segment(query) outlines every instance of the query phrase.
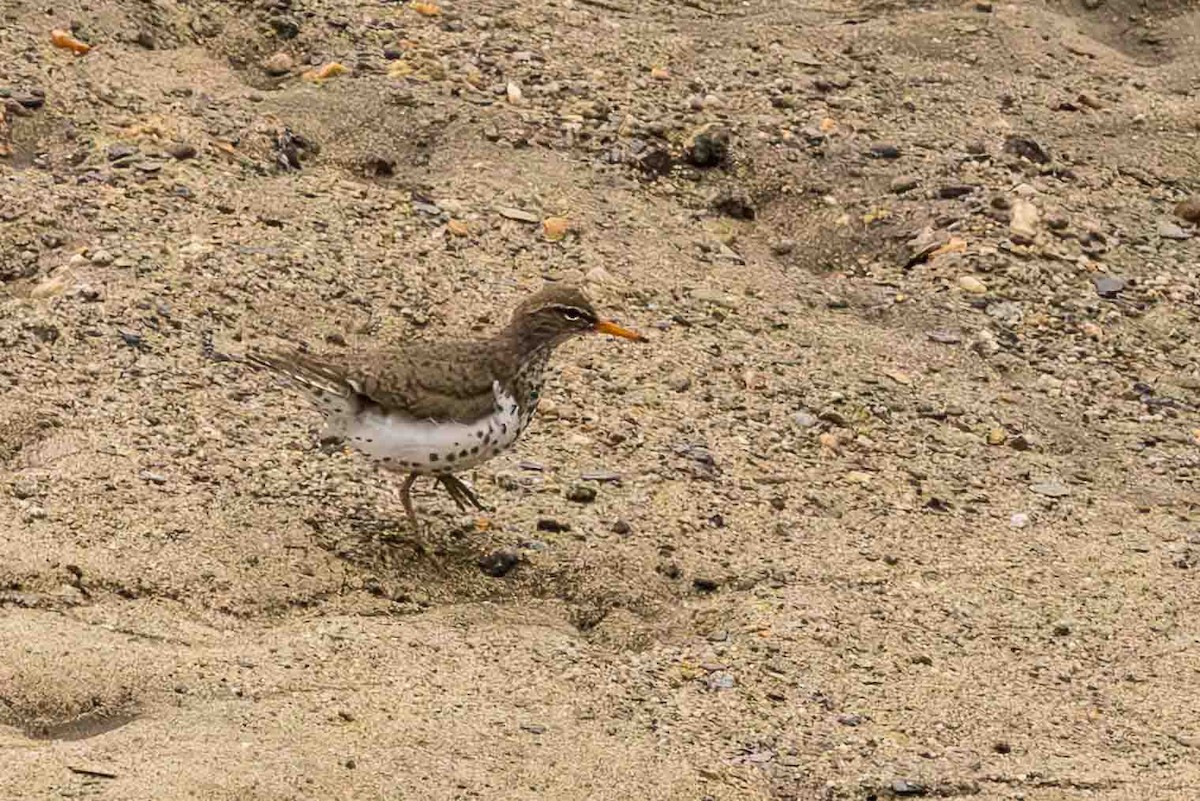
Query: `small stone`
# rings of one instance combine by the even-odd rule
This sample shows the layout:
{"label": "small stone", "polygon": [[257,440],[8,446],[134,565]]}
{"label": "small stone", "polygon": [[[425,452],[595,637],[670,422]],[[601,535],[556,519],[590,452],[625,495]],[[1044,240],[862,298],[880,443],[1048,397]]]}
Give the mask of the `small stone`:
{"label": "small stone", "polygon": [[685,392],[692,387],[692,379],[688,375],[680,373],[681,374],[674,374],[668,377],[666,383],[670,389],[676,392]]}
{"label": "small stone", "polygon": [[611,530],[616,534],[622,536],[626,536],[630,534],[632,530],[631,525],[623,519],[617,519],[612,523]]}
{"label": "small stone", "polygon": [[1036,164],[1049,164],[1050,158],[1039,144],[1031,139],[1018,136],[1008,136],[1005,141],[1003,148],[1004,152],[1023,158]]}
{"label": "small stone", "polygon": [[1164,220],[1159,223],[1157,231],[1159,236],[1164,239],[1175,240],[1186,240],[1191,238],[1191,234],[1175,223]]}
{"label": "small stone", "polygon": [[993,744],[993,751],[999,754],[1008,754],[1012,752],[1012,745],[1006,741],[998,741]]}
{"label": "small stone", "polygon": [[737,684],[734,676],[728,673],[722,672],[716,672],[707,677],[706,683],[710,690],[726,690],[734,688]]}
{"label": "small stone", "polygon": [[38,485],[35,479],[24,477],[14,482],[12,489],[12,493],[14,497],[21,500],[25,500],[34,497],[38,492]]}
{"label": "small stone", "polygon": [[1175,207],[1174,212],[1176,216],[1185,221],[1190,223],[1200,225],[1200,195],[1195,195],[1181,202]]}
{"label": "small stone", "polygon": [[566,532],[571,530],[571,525],[570,523],[550,518],[542,518],[537,521],[536,528],[539,531],[558,533]]}
{"label": "small stone", "polygon": [[1020,244],[1028,244],[1036,238],[1039,213],[1036,207],[1029,201],[1022,199],[1016,199],[1012,205],[1010,226],[1010,232],[1014,241]]}
{"label": "small stone", "polygon": [[928,791],[926,787],[922,784],[905,779],[897,779],[892,782],[891,791],[898,796],[918,796],[925,795]]}
{"label": "small stone", "polygon": [[522,209],[510,207],[500,207],[496,209],[500,215],[508,219],[528,223],[539,223],[543,220],[539,215]]}
{"label": "small stone", "polygon": [[510,549],[501,549],[481,557],[478,562],[480,568],[486,575],[497,578],[505,576],[517,566],[520,560],[520,555]]}
{"label": "small stone", "polygon": [[715,289],[705,288],[700,288],[691,293],[691,299],[703,303],[708,303],[729,309],[733,309],[737,307],[738,303],[737,299],[732,296]]}
{"label": "small stone", "polygon": [[1066,636],[1071,633],[1073,626],[1072,622],[1064,619],[1056,622],[1053,627],[1053,632],[1055,636]]}
{"label": "small stone", "polygon": [[112,264],[115,260],[115,256],[106,250],[100,249],[89,253],[89,261],[93,264],[99,266],[106,266]]}
{"label": "small stone", "polygon": [[982,280],[974,276],[966,275],[958,277],[958,286],[963,290],[969,293],[982,295],[987,293],[987,287]]}
{"label": "small stone", "polygon": [[769,246],[773,254],[777,256],[785,256],[791,254],[795,249],[798,243],[793,239],[782,239],[773,241]]}
{"label": "small stone", "polygon": [[1010,517],[1009,526],[1014,529],[1024,529],[1028,524],[1030,519],[1028,514],[1024,513],[1015,513]]}
{"label": "small stone", "polygon": [[107,158],[110,162],[114,162],[129,158],[135,155],[139,152],[138,148],[132,145],[121,143],[116,143],[109,146],[106,150],[106,154]]}
{"label": "small stone", "polygon": [[928,332],[927,335],[931,341],[942,344],[957,344],[961,342],[961,335],[956,332],[944,329],[937,329]]}
{"label": "small stone", "polygon": [[509,81],[506,86],[505,93],[509,103],[515,105],[521,104],[523,100],[523,92],[521,87],[516,81]]}
{"label": "small stone", "polygon": [[169,155],[178,160],[184,160],[194,158],[198,152],[196,146],[185,142],[176,142],[167,146],[166,149]]}
{"label": "small stone", "polygon": [[1008,437],[1007,432],[1001,428],[992,428],[987,435],[987,441],[989,445],[996,446],[1003,445],[1006,441]]}
{"label": "small stone", "polygon": [[869,154],[872,158],[892,160],[900,157],[900,150],[895,144],[889,143],[878,143],[871,146]]}
{"label": "small stone", "polygon": [[567,490],[565,496],[567,500],[578,503],[589,503],[595,500],[598,491],[595,487],[585,484],[573,484]]}
{"label": "small stone", "polygon": [[975,191],[975,187],[968,185],[963,185],[956,184],[943,186],[938,189],[938,196],[942,199],[956,199],[970,194]]}
{"label": "small stone", "polygon": [[1115,298],[1125,289],[1126,285],[1125,279],[1106,275],[1098,275],[1093,278],[1093,283],[1096,291],[1099,296],[1105,298]]}
{"label": "small stone", "polygon": [[687,139],[684,146],[684,154],[687,161],[692,165],[703,168],[714,167],[726,161],[729,155],[731,135],[727,128],[717,123],[709,123],[693,132]]}
{"label": "small stone", "polygon": [[752,200],[748,193],[743,190],[737,189],[731,190],[727,189],[720,191],[713,201],[712,206],[715,211],[731,218],[750,221],[756,218],[756,210]]}
{"label": "small stone", "polygon": [[288,53],[280,51],[265,59],[261,63],[261,67],[268,75],[275,76],[280,76],[290,73],[294,67],[294,60]]}
{"label": "small stone", "polygon": [[901,194],[917,187],[920,183],[920,177],[913,175],[901,175],[893,178],[889,185],[889,190],[895,194]]}
{"label": "small stone", "polygon": [[1069,496],[1071,492],[1070,488],[1059,482],[1041,482],[1032,484],[1029,488],[1031,492],[1047,497],[1054,498],[1060,498]]}
{"label": "small stone", "polygon": [[856,727],[860,725],[864,722],[864,718],[860,715],[855,713],[845,713],[837,716],[837,721],[842,725],[850,727]]}
{"label": "small stone", "polygon": [[819,418],[811,413],[806,411],[800,411],[793,414],[792,418],[794,423],[801,429],[809,429],[815,427],[819,422]]}
{"label": "small stone", "polygon": [[135,43],[147,50],[153,50],[157,49],[157,43],[153,34],[149,30],[143,29],[138,31],[134,39]]}
{"label": "small stone", "polygon": [[693,579],[693,586],[698,592],[707,593],[715,592],[719,588],[720,583],[717,579],[709,577],[699,576]]}

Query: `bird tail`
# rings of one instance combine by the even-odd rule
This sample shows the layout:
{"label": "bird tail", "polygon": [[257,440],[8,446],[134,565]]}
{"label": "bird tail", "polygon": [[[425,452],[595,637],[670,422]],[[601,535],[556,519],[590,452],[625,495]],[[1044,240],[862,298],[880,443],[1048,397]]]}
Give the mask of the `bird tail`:
{"label": "bird tail", "polygon": [[327,406],[333,399],[339,399],[349,406],[354,393],[354,388],[337,376],[327,367],[319,362],[298,354],[282,355],[252,350],[245,353],[244,360],[248,363],[260,368],[265,368],[283,376],[304,390],[316,400]]}

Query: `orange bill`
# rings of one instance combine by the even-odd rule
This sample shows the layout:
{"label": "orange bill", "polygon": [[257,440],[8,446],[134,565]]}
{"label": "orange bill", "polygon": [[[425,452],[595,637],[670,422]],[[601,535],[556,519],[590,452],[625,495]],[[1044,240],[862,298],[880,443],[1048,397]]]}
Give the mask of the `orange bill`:
{"label": "orange bill", "polygon": [[648,338],[637,332],[623,327],[611,321],[605,320],[601,320],[595,324],[594,328],[597,332],[607,334],[640,342],[648,342]]}

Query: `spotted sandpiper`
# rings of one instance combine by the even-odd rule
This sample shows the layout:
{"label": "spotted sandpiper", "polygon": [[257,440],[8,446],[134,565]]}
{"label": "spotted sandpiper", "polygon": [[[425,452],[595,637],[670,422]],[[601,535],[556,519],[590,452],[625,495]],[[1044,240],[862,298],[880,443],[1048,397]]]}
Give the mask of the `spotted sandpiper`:
{"label": "spotted sandpiper", "polygon": [[579,333],[600,332],[644,343],[643,335],[599,317],[587,295],[577,287],[552,285],[530,296],[515,309],[509,324],[490,338],[466,341],[410,342],[400,348],[321,356],[298,353],[247,353],[246,361],[279,372],[304,389],[326,415],[326,438],[341,439],[387,470],[408,474],[399,489],[400,498],[414,530],[418,525],[410,494],[417,477],[434,475],[461,509],[484,508],[472,490],[453,474],[487,461],[512,445],[526,428],[536,408],[548,360],[555,347]]}

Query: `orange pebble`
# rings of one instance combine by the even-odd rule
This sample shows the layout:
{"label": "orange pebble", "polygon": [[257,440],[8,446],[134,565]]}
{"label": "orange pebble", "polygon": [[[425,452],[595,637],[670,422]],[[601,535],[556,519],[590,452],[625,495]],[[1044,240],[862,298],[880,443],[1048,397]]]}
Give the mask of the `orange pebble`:
{"label": "orange pebble", "polygon": [[422,15],[427,16],[436,16],[440,14],[440,7],[434,3],[424,2],[414,2],[412,5],[413,10]]}
{"label": "orange pebble", "polygon": [[90,45],[75,38],[68,31],[60,29],[55,29],[51,31],[51,42],[57,47],[70,50],[75,53],[80,55],[88,53],[92,49]]}

